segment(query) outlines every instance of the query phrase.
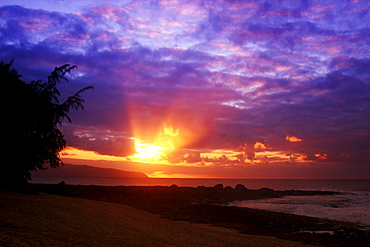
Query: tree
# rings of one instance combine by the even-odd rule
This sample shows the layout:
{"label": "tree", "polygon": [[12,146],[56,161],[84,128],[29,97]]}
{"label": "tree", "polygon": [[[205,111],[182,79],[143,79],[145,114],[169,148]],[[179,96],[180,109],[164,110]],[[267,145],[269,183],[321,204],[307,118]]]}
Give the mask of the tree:
{"label": "tree", "polygon": [[67,64],[60,67],[56,67],[52,73],[48,77],[46,82],[39,80],[28,83],[21,80],[21,75],[12,67],[14,59],[8,63],[0,62],[0,108],[2,116],[0,121],[1,127],[3,148],[0,149],[1,168],[0,175],[0,185],[5,186],[12,186],[25,183],[31,179],[30,172],[37,170],[42,170],[49,166],[54,168],[64,163],[60,160],[59,152],[66,147],[66,142],[62,133],[58,128],[66,118],[71,123],[71,118],[67,115],[71,109],[77,110],[84,109],[83,105],[84,101],[81,97],[81,93],[94,88],[90,86],[81,89],[61,103],[59,100],[60,92],[57,87],[57,84],[63,81],[68,81],[66,75],[78,67]]}

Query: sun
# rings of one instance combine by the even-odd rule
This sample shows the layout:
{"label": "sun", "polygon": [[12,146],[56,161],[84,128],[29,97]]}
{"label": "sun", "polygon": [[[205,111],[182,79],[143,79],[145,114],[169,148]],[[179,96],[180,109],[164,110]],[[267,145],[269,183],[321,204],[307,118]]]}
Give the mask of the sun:
{"label": "sun", "polygon": [[177,141],[175,140],[180,134],[180,130],[172,127],[168,127],[165,125],[163,125],[163,129],[157,133],[155,140],[151,143],[146,143],[138,138],[134,138],[135,151],[135,155],[128,157],[133,161],[145,163],[156,163],[160,162],[164,160],[167,154],[168,154],[176,149],[174,143]]}
{"label": "sun", "polygon": [[156,160],[160,160],[164,153],[163,152],[166,148],[164,147],[151,144],[142,143],[142,141],[140,140],[135,140],[135,150],[136,152],[131,159],[134,158],[136,158],[142,161],[149,161]]}

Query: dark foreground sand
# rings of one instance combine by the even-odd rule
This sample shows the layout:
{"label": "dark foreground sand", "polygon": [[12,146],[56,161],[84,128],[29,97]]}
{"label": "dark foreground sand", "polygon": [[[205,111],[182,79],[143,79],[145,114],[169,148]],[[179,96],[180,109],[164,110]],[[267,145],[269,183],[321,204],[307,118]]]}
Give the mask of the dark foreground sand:
{"label": "dark foreground sand", "polygon": [[257,246],[310,246],[300,243],[268,237],[241,234],[234,230],[224,228],[178,221],[173,221],[161,218],[157,215],[152,214],[125,205],[77,198],[72,198],[46,194],[32,195],[7,192],[0,192],[0,246]]}

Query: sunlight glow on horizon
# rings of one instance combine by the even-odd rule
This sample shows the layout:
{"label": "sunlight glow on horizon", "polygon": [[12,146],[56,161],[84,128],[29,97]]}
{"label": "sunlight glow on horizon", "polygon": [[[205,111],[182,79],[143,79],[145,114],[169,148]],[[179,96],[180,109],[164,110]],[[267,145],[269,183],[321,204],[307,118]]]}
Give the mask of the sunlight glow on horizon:
{"label": "sunlight glow on horizon", "polygon": [[201,175],[196,175],[176,174],[169,174],[164,171],[155,171],[157,172],[149,173],[144,173],[150,178],[185,178],[198,179],[211,178],[215,178],[217,177],[212,177]]}
{"label": "sunlight glow on horizon", "polygon": [[67,146],[67,147],[60,152],[61,159],[66,158],[78,159],[87,160],[96,160],[115,161],[126,161],[127,159],[126,157],[122,157],[109,155],[103,155],[93,151],[89,151],[76,148]]}
{"label": "sunlight glow on horizon", "polygon": [[169,153],[175,150],[174,142],[174,138],[178,137],[180,134],[180,130],[169,127],[163,124],[163,130],[156,134],[155,140],[151,143],[146,143],[138,138],[134,136],[135,142],[135,154],[127,158],[135,162],[152,163],[163,163],[163,157]]}
{"label": "sunlight glow on horizon", "polygon": [[130,159],[134,161],[142,162],[146,163],[150,163],[150,161],[159,160],[160,160],[166,147],[154,145],[155,144],[149,144],[143,143],[139,140],[135,140],[135,149],[136,153],[132,156],[130,156]]}

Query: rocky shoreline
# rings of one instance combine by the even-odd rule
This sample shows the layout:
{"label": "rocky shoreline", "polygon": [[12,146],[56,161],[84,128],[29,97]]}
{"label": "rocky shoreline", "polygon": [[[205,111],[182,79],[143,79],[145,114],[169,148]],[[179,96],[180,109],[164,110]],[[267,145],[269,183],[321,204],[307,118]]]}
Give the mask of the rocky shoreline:
{"label": "rocky shoreline", "polygon": [[286,196],[317,195],[329,195],[338,194],[338,192],[324,191],[299,191],[295,190],[277,191],[266,188],[258,190],[250,190],[239,184],[234,188],[217,185],[213,187],[180,187],[173,185],[168,187],[162,186],[101,186],[69,185],[61,184],[57,185],[33,184],[32,189],[36,191],[59,195],[104,201],[127,205],[142,210],[159,215],[166,219],[213,225],[235,229],[244,234],[271,236],[282,239],[326,246],[370,246],[370,233],[362,229],[360,225],[352,223],[323,219],[255,209],[227,206],[228,203],[237,200],[249,200],[267,198],[274,198]]}

